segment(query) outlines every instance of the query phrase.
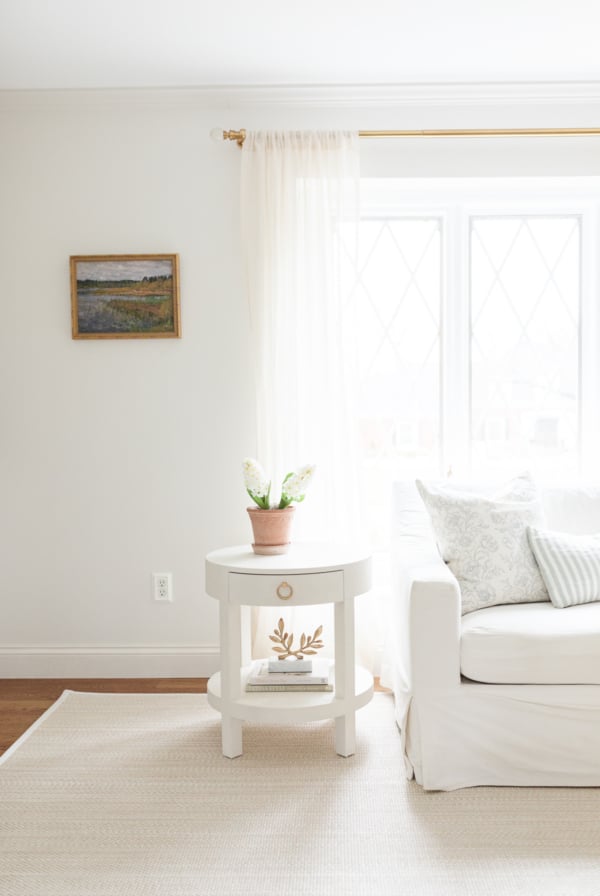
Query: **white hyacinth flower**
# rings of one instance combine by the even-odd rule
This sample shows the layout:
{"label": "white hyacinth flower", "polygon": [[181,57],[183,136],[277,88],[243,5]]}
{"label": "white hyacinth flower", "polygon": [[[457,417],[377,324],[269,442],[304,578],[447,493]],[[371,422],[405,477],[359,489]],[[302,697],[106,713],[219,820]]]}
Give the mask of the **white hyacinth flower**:
{"label": "white hyacinth flower", "polygon": [[264,509],[269,508],[270,483],[263,468],[259,462],[252,458],[245,458],[242,463],[243,473],[245,486],[248,493],[254,502],[260,507]]}
{"label": "white hyacinth flower", "polygon": [[299,468],[295,473],[291,473],[287,475],[282,484],[281,497],[279,508],[283,508],[289,505],[293,501],[300,502],[304,500],[305,493],[314,475],[316,467],[314,464],[309,464]]}

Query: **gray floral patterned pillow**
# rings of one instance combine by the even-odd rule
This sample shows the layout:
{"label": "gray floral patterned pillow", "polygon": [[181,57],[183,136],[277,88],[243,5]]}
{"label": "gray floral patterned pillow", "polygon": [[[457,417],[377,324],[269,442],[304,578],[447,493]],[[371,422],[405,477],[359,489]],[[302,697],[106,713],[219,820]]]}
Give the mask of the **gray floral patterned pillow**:
{"label": "gray floral patterned pillow", "polygon": [[537,490],[530,476],[525,474],[511,482],[502,492],[491,498],[455,491],[448,487],[424,483],[418,479],[416,484],[430,516],[440,552],[458,581],[461,589],[462,613],[500,604],[547,601],[549,597],[528,541],[527,527],[542,525],[543,516]]}

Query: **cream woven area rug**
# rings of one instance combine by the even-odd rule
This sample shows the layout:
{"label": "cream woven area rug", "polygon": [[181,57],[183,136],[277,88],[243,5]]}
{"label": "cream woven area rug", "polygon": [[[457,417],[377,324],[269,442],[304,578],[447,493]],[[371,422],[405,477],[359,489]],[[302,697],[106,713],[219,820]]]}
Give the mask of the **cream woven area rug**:
{"label": "cream woven area rug", "polygon": [[345,760],[334,754],[332,722],[290,727],[244,726],[244,756],[232,761],[221,756],[219,716],[200,695],[65,694],[0,764],[0,895],[5,896],[339,896],[517,896],[593,896],[600,894],[600,790],[478,788],[448,793],[426,793],[405,778],[390,696],[380,694],[358,714],[358,748],[355,756]]}

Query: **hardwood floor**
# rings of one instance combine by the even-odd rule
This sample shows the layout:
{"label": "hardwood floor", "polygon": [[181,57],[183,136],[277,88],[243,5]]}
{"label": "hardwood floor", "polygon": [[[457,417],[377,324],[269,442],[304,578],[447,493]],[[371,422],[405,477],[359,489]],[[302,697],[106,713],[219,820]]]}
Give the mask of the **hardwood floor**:
{"label": "hardwood floor", "polygon": [[206,693],[207,679],[194,678],[176,679],[130,679],[0,679],[0,755],[67,689],[82,691],[140,693]]}
{"label": "hardwood floor", "polygon": [[[155,679],[144,678],[110,679],[0,679],[0,755],[66,690],[101,692],[144,693],[206,693],[207,678]],[[386,691],[375,678],[375,691]]]}

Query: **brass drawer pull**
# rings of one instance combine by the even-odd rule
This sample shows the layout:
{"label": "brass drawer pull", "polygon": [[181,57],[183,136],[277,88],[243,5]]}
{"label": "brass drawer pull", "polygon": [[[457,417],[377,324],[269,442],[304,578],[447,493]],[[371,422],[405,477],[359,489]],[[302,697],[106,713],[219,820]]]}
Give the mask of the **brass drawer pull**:
{"label": "brass drawer pull", "polygon": [[278,585],[276,592],[277,596],[282,600],[289,600],[293,595],[293,587],[286,582],[283,582]]}

